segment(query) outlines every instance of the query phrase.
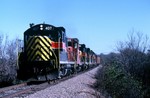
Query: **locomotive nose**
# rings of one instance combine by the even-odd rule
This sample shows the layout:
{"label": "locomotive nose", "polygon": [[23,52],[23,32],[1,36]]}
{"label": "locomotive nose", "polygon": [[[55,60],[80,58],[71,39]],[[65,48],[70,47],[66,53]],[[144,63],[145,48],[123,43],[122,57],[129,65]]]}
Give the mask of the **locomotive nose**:
{"label": "locomotive nose", "polygon": [[27,45],[27,49],[26,49],[28,61],[49,61],[51,56],[52,56],[52,54],[50,50],[52,49],[51,46],[51,40],[46,36],[36,36],[32,37],[28,40]]}

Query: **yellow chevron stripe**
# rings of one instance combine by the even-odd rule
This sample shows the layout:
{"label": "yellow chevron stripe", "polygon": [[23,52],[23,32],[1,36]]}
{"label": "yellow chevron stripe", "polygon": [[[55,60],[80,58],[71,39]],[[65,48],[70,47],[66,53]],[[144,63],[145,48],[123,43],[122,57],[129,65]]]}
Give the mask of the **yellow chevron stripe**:
{"label": "yellow chevron stripe", "polygon": [[[38,37],[47,45],[45,46],[50,46],[50,43],[49,43],[41,36]],[[48,38],[47,37],[47,39],[48,39]]]}
{"label": "yellow chevron stripe", "polygon": [[[38,54],[39,55],[41,56],[41,52],[40,51],[36,51],[36,52],[32,59],[30,60],[33,61],[34,61]],[[46,57],[42,56],[42,57],[46,62],[48,59]]]}
{"label": "yellow chevron stripe", "polygon": [[44,54],[50,56],[48,55],[52,56],[52,54],[49,50],[48,54],[47,52],[44,52],[44,51],[41,47],[41,51],[43,51]]}
{"label": "yellow chevron stripe", "polygon": [[[47,36],[35,36],[35,37],[31,37],[31,38],[30,37],[26,44],[27,44],[27,51],[29,47],[31,47],[31,44],[32,42],[35,41],[35,43],[34,44],[38,42],[42,42],[38,40],[42,40],[47,46],[50,46],[51,43],[51,40]],[[31,41],[29,41],[31,39]],[[44,39],[44,38],[46,38]],[[46,41],[46,40],[48,40]],[[49,41],[47,42],[47,41]],[[43,37],[44,37],[44,38]],[[46,39],[46,40],[45,40]],[[48,43],[49,42],[49,43]]]}
{"label": "yellow chevron stripe", "polygon": [[41,48],[42,53],[48,58],[49,58],[49,54],[48,54],[42,49]]}
{"label": "yellow chevron stripe", "polygon": [[36,50],[41,48],[39,44],[38,44],[34,47],[36,48],[33,48],[34,46],[31,47],[30,51],[26,51],[28,52],[27,55],[31,55],[36,51],[38,51]]}
{"label": "yellow chevron stripe", "polygon": [[[38,37],[34,36],[34,37],[29,38],[28,42],[27,42],[27,50],[31,47],[33,47],[37,42],[40,42],[40,40],[38,39]],[[33,45],[31,46],[31,44]],[[31,42],[30,39],[31,39]],[[33,44],[32,43],[33,43]]]}
{"label": "yellow chevron stripe", "polygon": [[42,57],[44,61],[48,61],[48,59],[43,56],[45,55],[42,55]]}
{"label": "yellow chevron stripe", "polygon": [[46,41],[50,42],[51,45],[52,42],[49,37],[45,36],[44,37],[48,40]]}
{"label": "yellow chevron stripe", "polygon": [[[34,47],[34,46],[31,47],[32,50],[28,51],[27,55],[31,54],[32,55],[34,53],[34,51],[36,51],[36,49],[40,49],[41,50],[43,48],[44,48],[42,51],[45,51],[46,50],[47,53],[49,53],[50,52],[48,48],[50,48],[51,49],[50,45],[49,47],[44,46],[44,44],[41,41],[40,44],[38,44],[35,46],[35,48],[32,48],[32,47]],[[41,44],[41,46],[40,45]],[[44,49],[46,49],[44,50]]]}
{"label": "yellow chevron stripe", "polygon": [[[42,53],[41,51],[39,55],[42,56],[43,59],[45,59],[45,55],[48,59],[50,59],[49,55],[49,54],[48,54],[41,48]],[[32,52],[29,56],[28,54],[28,58],[31,59],[36,57],[37,53],[39,50],[38,49],[34,51],[32,51]],[[50,56],[52,56],[52,54],[50,54]],[[33,57],[30,56],[34,55],[33,56]],[[36,54],[33,54],[34,53]],[[43,56],[43,54],[44,54],[44,55]]]}
{"label": "yellow chevron stripe", "polygon": [[[51,41],[47,36],[36,36],[32,37],[28,40],[27,45],[27,51],[28,49],[27,53],[28,59],[32,61],[33,59],[34,61],[38,54],[39,55],[40,55],[42,59],[48,61],[46,60],[50,59],[49,55],[52,56],[52,54],[49,50],[49,48],[52,49],[51,45],[50,47]],[[43,52],[38,51],[40,50]],[[32,47],[31,45],[32,43]]]}
{"label": "yellow chevron stripe", "polygon": [[[37,44],[39,42],[41,41],[39,39],[34,39],[36,41],[32,44],[32,46],[29,45],[27,45],[30,46],[30,51],[28,51],[27,55],[29,55],[29,52],[30,54],[33,54],[35,50],[38,48],[40,49],[40,47],[39,44]],[[27,48],[27,51],[29,48]],[[30,43],[31,44],[32,42]],[[36,44],[37,44],[37,45]],[[36,45],[36,46],[35,45]],[[30,52],[31,52],[31,53]]]}
{"label": "yellow chevron stripe", "polygon": [[40,43],[42,47],[40,48],[44,48],[49,54],[49,48],[52,48],[49,46],[45,46],[41,41]]}
{"label": "yellow chevron stripe", "polygon": [[[26,50],[28,50],[30,46],[31,47],[31,44],[35,39],[33,37],[29,38],[29,40],[27,41],[26,46],[27,46]],[[31,39],[31,40],[30,40]]]}

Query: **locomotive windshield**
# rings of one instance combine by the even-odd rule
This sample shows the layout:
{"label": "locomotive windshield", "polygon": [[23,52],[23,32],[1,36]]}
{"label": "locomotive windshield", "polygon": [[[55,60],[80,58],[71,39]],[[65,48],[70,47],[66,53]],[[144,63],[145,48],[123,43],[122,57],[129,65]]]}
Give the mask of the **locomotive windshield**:
{"label": "locomotive windshield", "polygon": [[68,46],[72,46],[72,44],[69,40],[68,45]]}

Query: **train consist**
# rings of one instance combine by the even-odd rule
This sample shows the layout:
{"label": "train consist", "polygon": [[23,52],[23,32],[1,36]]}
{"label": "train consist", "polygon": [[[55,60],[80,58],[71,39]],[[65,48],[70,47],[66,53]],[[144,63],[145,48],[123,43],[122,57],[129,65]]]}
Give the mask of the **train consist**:
{"label": "train consist", "polygon": [[70,38],[66,36],[65,28],[63,27],[56,27],[52,25],[46,24],[38,24],[36,25],[30,24],[30,28],[25,31],[24,34],[24,45],[22,50],[23,51],[19,53],[19,63],[18,78],[21,79],[25,79],[34,78],[39,80],[43,80],[43,79],[47,80],[51,79],[60,78],[70,74],[75,73],[100,64],[100,57],[93,52],[90,48],[87,48],[85,44],[79,44],[79,40],[76,38]]}

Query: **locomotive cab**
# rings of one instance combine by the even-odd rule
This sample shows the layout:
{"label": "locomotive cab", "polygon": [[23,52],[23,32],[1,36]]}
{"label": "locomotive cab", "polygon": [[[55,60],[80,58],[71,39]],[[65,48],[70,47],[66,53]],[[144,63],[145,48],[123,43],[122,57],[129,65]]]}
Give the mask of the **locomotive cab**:
{"label": "locomotive cab", "polygon": [[87,64],[88,66],[87,61],[87,49],[85,45],[86,44],[80,44],[79,47],[81,53],[80,54],[80,58],[81,62],[82,70],[87,69]]}
{"label": "locomotive cab", "polygon": [[68,62],[70,62],[72,67],[73,68],[78,71],[80,71],[81,70],[80,65],[79,52],[79,40],[76,38],[70,38],[66,39],[68,40],[68,45],[67,49],[68,55]]}
{"label": "locomotive cab", "polygon": [[[44,75],[47,81],[48,75],[46,74],[51,73],[49,78],[55,78],[59,76],[60,62],[61,60],[65,60],[67,59],[66,46],[66,38],[65,29],[62,27],[55,27],[51,25],[45,24],[39,24],[37,25],[30,25],[30,28],[24,32],[24,51],[23,51],[21,56],[19,59],[19,73],[17,74],[22,74],[21,77],[22,78],[28,78],[36,76],[36,79],[38,75],[39,76]],[[26,73],[25,75],[23,74]],[[62,56],[63,54],[63,58]]]}

